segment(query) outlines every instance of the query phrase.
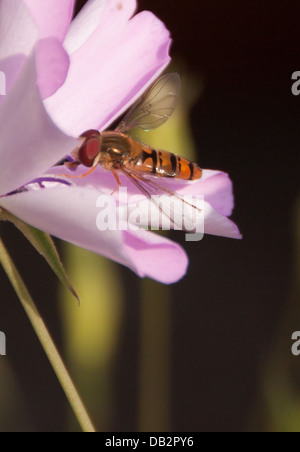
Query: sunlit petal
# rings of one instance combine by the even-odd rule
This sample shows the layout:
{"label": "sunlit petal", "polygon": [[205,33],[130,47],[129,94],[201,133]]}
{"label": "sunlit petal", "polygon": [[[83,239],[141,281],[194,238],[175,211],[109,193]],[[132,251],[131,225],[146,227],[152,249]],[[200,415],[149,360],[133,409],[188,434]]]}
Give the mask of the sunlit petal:
{"label": "sunlit petal", "polygon": [[41,0],[23,0],[23,1],[29,10],[38,27],[39,33],[39,38],[56,37],[59,41],[63,42],[64,39],[70,26],[73,14],[75,0],[49,0],[45,1]]}
{"label": "sunlit petal", "polygon": [[[124,7],[128,3],[113,1],[106,2],[107,7],[102,11],[101,20],[97,28],[87,41],[74,53],[70,57],[71,63],[69,72],[65,84],[51,97],[45,101],[46,107],[51,115],[65,132],[75,135],[79,135],[86,130],[93,128],[102,129],[106,127],[132,104],[163,70],[170,61],[169,50],[171,41],[168,30],[151,12],[143,12],[130,19],[135,2],[129,2],[132,8]],[[122,4],[123,8],[119,9]]]}
{"label": "sunlit petal", "polygon": [[[22,1],[18,0],[0,0],[0,70],[5,74],[6,82],[6,94],[8,94],[22,67],[26,58],[31,52],[38,38],[38,31],[32,17]],[[0,104],[4,101],[4,97],[0,96]]]}
{"label": "sunlit petal", "polygon": [[35,55],[33,53],[27,60],[19,77],[10,92],[4,99],[0,107],[0,160],[1,164],[0,179],[0,194],[5,194],[25,184],[45,171],[64,156],[72,151],[78,144],[77,140],[64,134],[52,121],[45,110],[42,102],[40,92],[36,82],[37,78]]}

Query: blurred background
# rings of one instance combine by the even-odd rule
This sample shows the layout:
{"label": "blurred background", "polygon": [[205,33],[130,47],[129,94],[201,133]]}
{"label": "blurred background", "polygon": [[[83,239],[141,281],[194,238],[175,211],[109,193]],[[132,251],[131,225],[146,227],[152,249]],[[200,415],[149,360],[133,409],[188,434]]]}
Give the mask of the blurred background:
{"label": "blurred background", "polygon": [[[299,188],[300,98],[292,95],[292,73],[300,70],[299,41],[300,1],[245,0],[238,2],[219,0],[175,0],[169,1],[139,0],[139,8],[153,11],[170,28],[174,41],[172,52],[174,66],[190,89],[184,91],[182,103],[169,128],[156,134],[176,136],[173,152],[190,153],[203,168],[221,169],[229,173],[234,183],[236,206],[233,218],[245,236],[242,242],[207,236],[200,243],[185,243],[183,234],[171,233],[171,238],[182,243],[190,256],[190,270],[182,282],[170,287],[139,279],[128,270],[79,249],[57,242],[72,281],[81,296],[82,304],[80,308],[60,286],[45,263],[10,225],[0,224],[0,231],[70,368],[75,381],[99,430],[110,431],[205,431],[300,431],[300,358],[291,355],[292,333],[300,330],[300,193]],[[60,386],[4,273],[0,269],[0,329],[7,335],[7,357],[0,357],[0,431],[78,431],[79,427],[69,409]],[[151,140],[162,142],[163,136],[152,134]],[[78,10],[86,2],[77,1]]]}

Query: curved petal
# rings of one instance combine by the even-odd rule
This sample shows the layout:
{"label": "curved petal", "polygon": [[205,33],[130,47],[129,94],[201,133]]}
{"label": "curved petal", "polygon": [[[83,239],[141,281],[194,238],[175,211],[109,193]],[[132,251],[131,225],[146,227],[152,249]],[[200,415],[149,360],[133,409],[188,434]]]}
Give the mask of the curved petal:
{"label": "curved petal", "polygon": [[39,33],[39,38],[56,37],[61,42],[63,42],[69,28],[73,14],[75,0],[49,0],[45,1],[37,0],[23,0],[30,12],[38,27]]}
{"label": "curved petal", "polygon": [[[218,171],[204,170],[203,178],[204,189],[200,183],[195,183],[185,182],[181,183],[176,180],[166,179],[160,178],[159,183],[167,187],[168,189],[181,195],[193,196],[192,200],[187,198],[187,202],[197,205],[203,213],[195,216],[195,213],[181,204],[180,200],[175,197],[172,201],[172,206],[170,211],[180,212],[184,212],[184,225],[190,227],[192,224],[197,225],[197,232],[237,239],[241,239],[242,236],[238,228],[222,211],[228,209],[233,201],[232,197],[228,195],[229,201],[227,207],[225,202],[222,207],[222,186],[225,190],[224,199],[227,200],[226,190],[231,193],[231,181],[226,174]],[[120,173],[119,178],[121,183],[121,187],[127,189],[127,191],[119,190],[114,196],[120,204],[119,215],[123,220],[127,218],[127,214],[133,213],[132,218],[135,225],[134,219],[138,219],[138,226],[143,226],[148,227],[157,225],[160,221],[157,218],[157,209],[153,203],[154,210],[151,210],[148,198],[124,175]],[[106,171],[99,166],[93,174],[82,179],[74,179],[77,186],[94,188],[99,195],[109,195],[116,190],[116,181],[113,175],[110,171]],[[51,172],[55,177],[64,174],[75,175],[71,171],[57,167],[52,169]],[[87,170],[80,166],[75,174],[77,176],[82,174]],[[139,210],[139,215],[134,215],[136,206]],[[152,217],[149,217],[149,212],[151,212]],[[216,204],[220,207],[218,210]],[[180,225],[180,221],[176,225]]]}
{"label": "curved petal", "polygon": [[99,231],[96,226],[97,217],[99,213],[99,208],[97,202],[100,190],[82,181],[72,187],[67,187],[55,184],[52,188],[38,189],[2,198],[1,205],[6,209],[24,221],[52,235],[102,255],[130,268],[140,276],[146,276],[167,284],[175,283],[185,275],[188,263],[187,257],[183,249],[178,245],[164,238],[147,231],[132,232],[128,231]]}
{"label": "curved petal", "polygon": [[219,236],[236,239],[242,239],[242,236],[237,226],[230,220],[225,216],[222,215],[213,208],[209,203],[205,202],[204,205],[204,212],[205,216],[204,225],[204,233],[207,234]]}
{"label": "curved petal", "polygon": [[[203,180],[201,188],[199,186],[199,189],[202,193],[206,202],[210,204],[213,208],[221,214],[230,217],[232,214],[234,207],[234,203],[233,186],[228,174],[221,172],[216,172],[210,171],[209,172],[210,176]],[[204,169],[204,174],[208,171]]]}
{"label": "curved petal", "polygon": [[[194,182],[187,182],[179,184],[178,182],[174,181],[173,188],[175,190],[180,194],[191,195],[193,196],[200,195],[204,196],[205,201],[212,205],[220,214],[227,216],[231,216],[234,208],[234,201],[232,181],[230,180],[229,175],[221,171],[203,170],[202,178]],[[171,183],[167,181],[169,188]]]}
{"label": "curved petal", "polygon": [[35,57],[34,52],[27,60],[21,73],[10,92],[4,99],[0,107],[0,160],[1,164],[0,179],[0,194],[5,194],[23,185],[41,174],[71,151],[78,145],[78,141],[60,131],[51,120],[44,108],[36,81],[37,77],[36,70]]}
{"label": "curved petal", "polygon": [[103,34],[105,36],[108,32],[110,36],[116,32],[111,25],[113,21],[116,27],[120,26],[133,15],[137,7],[137,3],[136,0],[89,0],[84,6],[72,22],[66,37],[64,44],[67,51],[72,54],[85,44],[92,35],[97,29],[105,31]]}
{"label": "curved petal", "polygon": [[0,0],[0,60],[17,54],[29,55],[35,42],[38,38],[38,32],[32,17],[22,1],[18,0]]}
{"label": "curved petal", "polygon": [[189,261],[186,253],[182,247],[168,239],[157,234],[141,230],[134,233],[124,232],[124,246],[129,256],[136,266],[138,275],[142,277],[148,276],[153,279],[161,282],[165,284],[172,284],[182,279],[187,272]]}
{"label": "curved petal", "polygon": [[[78,136],[87,129],[96,128],[102,130],[127,109],[158,76],[168,64],[170,60],[168,53],[171,41],[169,33],[163,24],[152,13],[145,11],[128,20],[132,10],[127,8],[118,9],[118,5],[125,5],[125,0],[118,2],[114,0],[106,2],[108,8],[103,11],[102,20],[96,30],[84,45],[71,56],[71,65],[65,84],[55,94],[45,101],[46,107],[50,114],[65,132]],[[130,0],[129,4],[135,3]]]}
{"label": "curved petal", "polygon": [[[20,0],[0,0],[0,70],[5,74],[6,94],[10,91],[25,61],[25,57],[29,55],[38,38],[38,33],[37,28],[28,10]],[[0,96],[0,104],[5,99]]]}
{"label": "curved petal", "polygon": [[[146,198],[141,199],[140,196],[128,197],[129,204],[126,206],[122,205],[120,208],[120,216],[125,222],[128,217],[130,225],[138,227],[156,228],[161,227],[168,230],[173,229],[180,230],[195,231],[199,234],[210,234],[230,238],[241,239],[242,237],[236,225],[230,220],[215,209],[200,196],[199,198],[194,194],[191,198],[191,194],[185,199],[186,203],[176,196],[172,197],[163,197],[152,202]],[[191,205],[199,207],[197,211]],[[160,210],[158,207],[159,202]]]}
{"label": "curved petal", "polygon": [[61,87],[65,80],[68,72],[70,63],[68,55],[60,43],[54,38],[45,38],[37,43],[35,52],[36,56],[37,77],[37,81],[42,99],[46,98],[53,94]]}
{"label": "curved petal", "polygon": [[[167,178],[158,178],[153,176],[153,181],[164,187],[172,192],[182,196],[186,195],[195,197],[198,196],[203,196],[204,200],[214,208],[218,212],[222,215],[227,217],[231,216],[234,206],[233,186],[228,174],[220,171],[208,170],[203,170],[203,176],[197,181],[191,182],[177,179]],[[141,192],[125,177],[121,175],[122,185],[123,185],[128,187],[131,195],[137,195]]]}

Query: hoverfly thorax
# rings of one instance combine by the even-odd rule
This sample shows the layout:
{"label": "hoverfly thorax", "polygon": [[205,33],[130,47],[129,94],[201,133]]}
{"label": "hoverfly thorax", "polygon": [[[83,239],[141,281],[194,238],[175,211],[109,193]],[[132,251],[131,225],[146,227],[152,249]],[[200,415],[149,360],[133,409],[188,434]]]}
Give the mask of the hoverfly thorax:
{"label": "hoverfly thorax", "polygon": [[117,160],[121,157],[125,158],[131,155],[131,142],[130,138],[126,135],[112,131],[102,132],[102,152],[108,154],[113,160]]}

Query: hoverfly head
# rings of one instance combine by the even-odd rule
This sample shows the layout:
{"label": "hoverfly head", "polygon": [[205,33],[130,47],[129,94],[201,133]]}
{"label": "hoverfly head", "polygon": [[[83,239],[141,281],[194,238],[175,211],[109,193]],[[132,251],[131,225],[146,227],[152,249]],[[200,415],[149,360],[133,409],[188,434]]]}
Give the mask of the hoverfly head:
{"label": "hoverfly head", "polygon": [[97,130],[90,130],[85,132],[80,136],[84,139],[78,150],[78,159],[81,164],[87,167],[93,167],[95,160],[99,155],[101,151],[102,147],[102,140],[100,132]]}

